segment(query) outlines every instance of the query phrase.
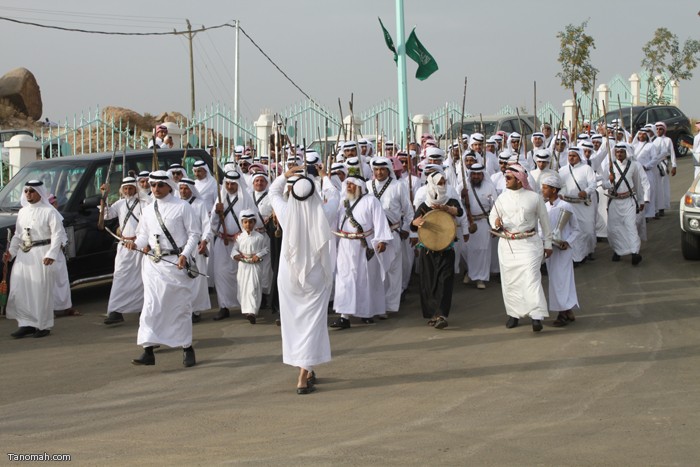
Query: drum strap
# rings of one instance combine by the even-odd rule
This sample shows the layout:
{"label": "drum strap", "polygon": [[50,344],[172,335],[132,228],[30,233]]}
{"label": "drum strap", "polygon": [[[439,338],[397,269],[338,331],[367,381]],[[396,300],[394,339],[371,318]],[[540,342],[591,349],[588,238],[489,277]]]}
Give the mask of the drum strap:
{"label": "drum strap", "polygon": [[[345,215],[342,222],[341,221],[340,230],[343,230],[344,225],[347,220],[360,234],[364,233],[364,229],[354,217],[353,215],[353,211],[355,207],[360,200],[364,195],[360,195],[351,206],[349,200],[344,200]],[[365,249],[365,254],[368,261],[373,257],[375,253],[373,249],[370,248],[366,238],[362,237],[360,240],[361,244]]]}

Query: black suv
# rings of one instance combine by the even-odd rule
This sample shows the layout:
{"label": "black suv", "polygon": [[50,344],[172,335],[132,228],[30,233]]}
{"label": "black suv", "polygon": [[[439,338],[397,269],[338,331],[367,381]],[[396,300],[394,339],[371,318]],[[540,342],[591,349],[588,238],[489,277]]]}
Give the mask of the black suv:
{"label": "black suv", "polygon": [[[606,116],[599,119],[596,124],[604,122],[611,123],[613,119],[619,119],[620,114],[622,114],[623,126],[634,135],[640,128],[649,123],[654,124],[660,121],[665,123],[667,127],[666,135],[673,141],[675,151],[678,156],[688,155],[689,151],[687,147],[680,144],[682,140],[688,141],[693,139],[693,132],[688,118],[681,110],[674,106],[666,105],[653,105],[651,106],[642,106],[624,107],[620,110],[609,111]],[[630,118],[632,118],[632,125],[630,125]]]}
{"label": "black suv", "polygon": [[[24,185],[29,180],[36,179],[43,180],[48,191],[57,197],[59,211],[63,217],[68,240],[66,255],[71,286],[112,278],[117,241],[107,233],[97,229],[98,207],[100,200],[100,187],[105,181],[112,153],[100,153],[87,155],[69,156],[32,162],[19,171],[0,192],[0,252],[6,249],[7,229],[14,231],[17,213],[20,208],[20,199]],[[119,199],[119,190],[123,173],[151,170],[153,152],[140,150],[127,153],[125,157],[126,169],[122,172],[123,157],[120,152],[116,156],[109,176],[110,189],[109,198],[110,205]],[[184,150],[180,149],[158,150],[159,168],[165,170],[173,163],[181,163]],[[204,149],[190,149],[187,153],[186,166],[188,173],[192,175],[192,166],[196,161],[205,160],[211,169],[212,159]],[[115,232],[117,219],[105,222]]]}

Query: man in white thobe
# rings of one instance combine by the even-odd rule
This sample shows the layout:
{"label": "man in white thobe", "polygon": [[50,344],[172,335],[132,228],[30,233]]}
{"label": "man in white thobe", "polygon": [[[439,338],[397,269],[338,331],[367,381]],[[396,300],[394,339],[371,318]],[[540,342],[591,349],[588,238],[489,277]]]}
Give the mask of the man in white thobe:
{"label": "man in white thobe", "polygon": [[591,258],[596,246],[596,211],[591,199],[595,194],[597,186],[595,173],[591,167],[582,161],[581,152],[578,147],[573,146],[568,149],[568,164],[560,169],[559,173],[562,183],[562,187],[559,195],[566,201],[570,203],[579,223],[581,231],[581,238],[572,247],[572,257],[574,262],[579,263]]}
{"label": "man in white thobe", "polygon": [[[179,197],[191,206],[195,214],[201,234],[199,240],[196,253],[192,256],[199,271],[206,272],[208,268],[208,247],[212,242],[213,233],[211,231],[209,207],[203,201],[195,185],[194,180],[187,178],[181,178],[178,183],[179,193]],[[193,311],[192,318],[192,322],[197,324],[201,319],[201,312],[209,310],[211,307],[207,278],[203,275],[199,275],[193,278],[194,283],[192,286],[193,297],[192,307]]]}
{"label": "man in white thobe", "polygon": [[498,196],[495,188],[491,181],[485,178],[485,167],[481,164],[473,164],[470,170],[470,187],[468,192],[470,208],[472,213],[472,217],[477,227],[476,231],[470,234],[466,245],[466,258],[468,279],[475,283],[477,289],[485,289],[490,278],[492,247],[489,222],[488,218],[493,204]]}
{"label": "man in white thobe", "polygon": [[643,169],[639,163],[631,159],[632,150],[627,143],[617,143],[614,150],[616,159],[613,163],[613,171],[604,182],[604,188],[608,189],[608,220],[607,225],[608,241],[613,251],[612,262],[619,262],[621,256],[632,254],[632,264],[636,266],[643,260],[640,254],[641,241],[636,224],[636,217],[638,212],[643,209],[649,193],[648,181],[642,174]]}
{"label": "man in white thobe", "polygon": [[273,209],[283,230],[281,259],[278,274],[278,286],[280,297],[280,307],[283,363],[300,368],[296,389],[297,394],[308,394],[314,391],[315,374],[314,367],[331,360],[331,351],[327,323],[327,312],[331,291],[336,258],[336,252],[330,226],[336,223],[338,205],[337,198],[332,198],[324,203],[311,180],[305,177],[296,177],[290,187],[288,194],[283,194],[288,180],[303,168],[294,166],[274,181],[269,189]]}
{"label": "man in white thobe", "polygon": [[331,324],[332,328],[346,329],[350,327],[350,316],[360,317],[365,324],[373,324],[373,316],[386,314],[385,290],[383,281],[395,251],[384,251],[391,250],[391,243],[394,238],[380,202],[372,195],[367,195],[365,180],[354,176],[348,176],[344,182],[343,198],[339,207],[336,235],[340,237],[338,244],[337,271],[335,285],[334,310],[342,316]]}
{"label": "man in white thobe", "polygon": [[53,295],[54,285],[54,262],[61,251],[61,243],[65,235],[62,216],[48,201],[49,196],[42,181],[30,180],[25,184],[21,198],[22,208],[18,211],[14,234],[4,255],[4,261],[14,261],[10,280],[11,286],[9,293],[6,312],[7,318],[18,320],[18,329],[10,335],[17,339],[32,335],[37,338],[48,336],[54,323],[54,299]]}
{"label": "man in white thobe", "polygon": [[572,308],[579,307],[574,276],[574,270],[572,256],[572,247],[580,238],[579,224],[570,204],[560,198],[558,194],[563,184],[557,174],[543,178],[541,190],[549,216],[549,220],[552,231],[553,252],[551,256],[546,260],[549,282],[548,286],[549,310],[557,313],[557,317],[552,324],[555,327],[562,327],[576,320]]}
{"label": "man in white thobe", "polygon": [[374,179],[366,182],[368,192],[380,201],[392,233],[391,247],[394,257],[388,258],[384,252],[384,259],[389,265],[384,278],[386,313],[394,313],[399,311],[403,283],[402,256],[402,240],[408,239],[413,211],[406,186],[394,178],[393,166],[392,161],[385,157],[374,157],[371,162],[374,175]]}
{"label": "man in white thobe", "polygon": [[105,219],[118,218],[119,226],[117,233],[122,240],[117,248],[113,278],[107,310],[107,316],[103,323],[108,325],[124,322],[123,313],[139,313],[143,307],[143,300],[144,294],[141,274],[143,255],[125,248],[124,241],[135,241],[137,229],[147,203],[138,196],[136,180],[131,177],[125,177],[120,188],[122,198],[113,205],[106,207]]}
{"label": "man in white thobe", "polygon": [[[216,180],[211,174],[205,161],[201,160],[194,163],[193,170],[195,177],[195,185],[200,194],[201,199],[208,207],[213,206],[217,198],[219,186],[218,180]],[[216,159],[212,163],[218,163]]]}
{"label": "man in white thobe", "polygon": [[659,121],[655,125],[657,136],[653,142],[657,149],[660,160],[659,167],[662,175],[661,188],[657,193],[656,199],[659,216],[663,216],[665,209],[670,209],[670,181],[669,176],[675,176],[677,168],[676,160],[676,156],[672,140],[666,134],[666,123]]}
{"label": "man in white thobe", "polygon": [[[551,233],[548,214],[542,198],[529,187],[526,170],[518,164],[507,167],[505,176],[506,188],[496,201],[490,215],[490,224],[503,235],[499,240],[498,249],[503,297],[506,310],[509,318],[505,326],[510,329],[518,326],[520,318],[531,317],[533,332],[542,331],[542,320],[548,316],[547,305],[541,281],[541,261],[552,254]],[[537,234],[538,220],[542,231],[542,239]]]}
{"label": "man in white thobe", "polygon": [[189,277],[185,269],[188,260],[195,252],[201,233],[198,226],[199,222],[192,207],[186,202],[173,195],[179,188],[165,171],[157,171],[150,174],[149,182],[155,201],[145,208],[138,227],[136,240],[125,244],[132,250],[139,249],[152,256],[143,261],[142,276],[144,284],[144,304],[140,317],[137,344],[144,348],[143,355],[131,361],[135,365],[155,365],[154,346],[183,347],[183,366],[188,367],[196,365],[195,354],[192,345],[192,295],[193,279]]}
{"label": "man in white thobe", "polygon": [[221,203],[216,203],[211,213],[211,228],[215,235],[211,255],[213,264],[212,269],[218,304],[220,308],[214,319],[216,321],[228,318],[230,314],[229,310],[240,306],[237,296],[237,263],[231,260],[231,253],[235,238],[242,230],[239,217],[242,210],[249,209],[257,210],[254,203],[245,189],[241,188],[241,174],[236,171],[227,171],[224,178],[224,185],[221,191]]}

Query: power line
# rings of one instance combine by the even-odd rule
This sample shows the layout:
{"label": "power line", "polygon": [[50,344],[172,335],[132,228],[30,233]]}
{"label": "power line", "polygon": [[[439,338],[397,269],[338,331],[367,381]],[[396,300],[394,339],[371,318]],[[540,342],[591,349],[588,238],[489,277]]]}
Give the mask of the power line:
{"label": "power line", "polygon": [[[189,31],[176,31],[176,30],[168,32],[117,32],[90,30],[54,26],[4,17],[0,17],[0,20],[26,25],[49,29],[61,30],[62,31],[104,35],[131,36],[154,36],[177,35],[189,34]],[[208,27],[204,27],[190,32],[195,33],[227,27],[235,27],[229,23],[225,23],[220,25]]]}

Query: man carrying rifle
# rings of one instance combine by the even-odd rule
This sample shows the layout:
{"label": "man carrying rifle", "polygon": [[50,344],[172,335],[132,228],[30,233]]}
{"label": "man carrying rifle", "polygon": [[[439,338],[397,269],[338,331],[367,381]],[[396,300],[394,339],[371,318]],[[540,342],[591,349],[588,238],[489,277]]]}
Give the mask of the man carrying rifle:
{"label": "man carrying rifle", "polygon": [[[107,309],[108,314],[103,323],[108,325],[124,322],[123,313],[139,313],[143,306],[143,282],[141,278],[142,260],[144,256],[125,247],[124,243],[120,243],[117,248],[112,286]],[[118,218],[119,225],[117,233],[124,241],[134,241],[139,223],[147,203],[138,197],[136,180],[132,177],[125,177],[122,182],[120,189],[121,199],[111,206],[106,206],[105,219]]]}
{"label": "man carrying rifle", "polygon": [[642,175],[643,168],[638,163],[627,156],[634,154],[631,148],[627,143],[619,143],[614,146],[615,158],[608,179],[604,181],[603,187],[608,189],[608,214],[607,227],[608,241],[614,252],[612,258],[612,262],[619,262],[621,256],[632,254],[632,264],[636,266],[642,261],[642,257],[639,253],[641,242],[636,224],[637,213],[643,210],[650,191],[647,179]]}
{"label": "man carrying rifle", "polygon": [[224,185],[221,191],[220,202],[216,203],[211,213],[211,226],[215,236],[212,251],[213,270],[215,274],[214,281],[218,301],[220,309],[214,319],[218,321],[230,317],[229,309],[240,307],[237,297],[237,263],[231,259],[231,253],[236,236],[242,231],[240,220],[240,211],[250,209],[258,212],[254,202],[246,190],[240,187],[241,174],[236,171],[228,171],[224,177]]}

